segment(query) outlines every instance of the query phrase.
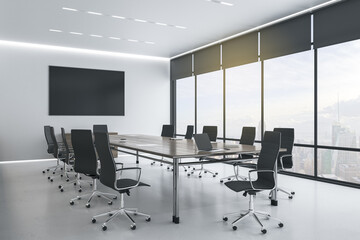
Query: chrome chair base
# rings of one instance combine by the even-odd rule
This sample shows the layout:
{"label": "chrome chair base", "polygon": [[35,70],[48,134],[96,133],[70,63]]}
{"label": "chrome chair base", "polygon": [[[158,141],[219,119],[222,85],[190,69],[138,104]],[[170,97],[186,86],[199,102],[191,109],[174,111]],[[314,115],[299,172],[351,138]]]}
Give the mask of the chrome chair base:
{"label": "chrome chair base", "polygon": [[224,180],[232,181],[241,179],[242,180],[247,180],[247,177],[241,176],[239,174],[239,165],[235,165],[233,166],[234,170],[234,175],[229,176],[221,178],[220,181],[221,184],[222,182],[223,184]]}
{"label": "chrome chair base", "polygon": [[[293,197],[294,194],[295,196],[295,192],[293,191],[287,191],[282,188],[279,188],[278,186],[277,191],[279,191],[284,193],[289,197],[287,198],[292,199]],[[272,191],[270,191],[269,196],[270,199],[272,196]]]}
{"label": "chrome chair base", "polygon": [[[197,171],[199,171],[198,177],[200,178],[202,177],[202,173],[210,173],[214,176],[212,177],[216,177],[218,174],[217,172],[207,169],[204,168],[203,164],[200,165],[202,166],[198,169],[194,168],[191,170],[191,174],[193,174]],[[190,173],[188,173],[188,176],[190,176]]]}
{"label": "chrome chair base", "polygon": [[[97,188],[96,179],[93,179],[92,183],[93,189],[91,192],[80,196],[78,196],[70,200],[70,205],[74,205],[74,201],[77,200],[79,200],[83,198],[89,197],[86,204],[84,205],[88,208],[90,208],[90,203],[94,196],[97,196],[107,200],[109,205],[112,205],[112,200],[113,199],[117,199],[117,195],[115,194],[101,192],[97,190]],[[113,198],[111,199],[109,198]]]}
{"label": "chrome chair base", "polygon": [[137,229],[136,228],[136,224],[132,217],[128,214],[144,216],[148,222],[151,220],[151,216],[147,214],[139,212],[137,208],[124,208],[124,193],[120,193],[120,208],[115,210],[104,213],[92,217],[92,223],[96,223],[97,218],[102,217],[107,215],[111,216],[102,224],[102,229],[103,231],[107,230],[107,223],[111,221],[116,217],[119,215],[124,215],[130,222],[131,223],[130,228],[133,230]]}
{"label": "chrome chair base", "polygon": [[257,215],[265,216],[267,220],[268,219],[272,219],[275,220],[279,222],[278,225],[279,227],[283,227],[283,224],[281,220],[277,218],[271,217],[272,216],[268,213],[260,211],[255,211],[254,206],[254,196],[250,195],[249,205],[249,209],[244,211],[232,213],[225,214],[223,217],[223,221],[228,221],[228,217],[235,215],[239,216],[236,220],[232,222],[232,226],[233,230],[237,230],[237,228],[236,224],[240,222],[250,216],[252,216],[261,227],[261,231],[264,235],[267,231]]}

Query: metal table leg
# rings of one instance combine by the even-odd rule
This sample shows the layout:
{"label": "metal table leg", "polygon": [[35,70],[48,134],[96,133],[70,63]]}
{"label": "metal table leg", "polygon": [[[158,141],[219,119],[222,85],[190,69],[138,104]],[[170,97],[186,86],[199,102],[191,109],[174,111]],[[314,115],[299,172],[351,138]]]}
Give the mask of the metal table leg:
{"label": "metal table leg", "polygon": [[278,189],[277,185],[278,171],[277,163],[276,161],[274,169],[275,173],[275,188],[272,190],[271,195],[271,205],[276,206],[278,206],[277,193]]}
{"label": "metal table leg", "polygon": [[179,196],[178,191],[179,173],[179,159],[177,158],[173,158],[173,216],[172,221],[177,224],[180,222],[179,213]]}

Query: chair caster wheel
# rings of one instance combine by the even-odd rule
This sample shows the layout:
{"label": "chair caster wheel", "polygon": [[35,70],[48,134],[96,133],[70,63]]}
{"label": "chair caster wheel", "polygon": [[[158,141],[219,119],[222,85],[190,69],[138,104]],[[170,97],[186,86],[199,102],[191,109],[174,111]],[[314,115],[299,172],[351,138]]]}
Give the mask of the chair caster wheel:
{"label": "chair caster wheel", "polygon": [[60,192],[63,192],[65,190],[62,188],[61,187]]}
{"label": "chair caster wheel", "polygon": [[199,178],[202,178],[201,174],[200,176],[199,174]]}
{"label": "chair caster wheel", "polygon": [[55,172],[52,173],[55,174]]}
{"label": "chair caster wheel", "polygon": [[60,176],[62,179],[63,175],[63,174],[61,174]]}
{"label": "chair caster wheel", "polygon": [[107,230],[107,226],[105,225],[103,225],[102,228],[103,231],[106,231]]}
{"label": "chair caster wheel", "polygon": [[214,174],[213,177],[216,177],[216,174]]}
{"label": "chair caster wheel", "polygon": [[130,226],[131,230],[135,230],[136,229],[136,225],[132,225]]}
{"label": "chair caster wheel", "polygon": [[187,169],[184,169],[185,172],[187,172]]}
{"label": "chair caster wheel", "polygon": [[171,169],[169,168],[171,167],[167,167],[167,170]]}
{"label": "chair caster wheel", "polygon": [[162,162],[160,165],[161,166],[163,166]]}
{"label": "chair caster wheel", "polygon": [[63,170],[63,168],[60,168],[60,170]]}
{"label": "chair caster wheel", "polygon": [[117,196],[114,196],[113,199],[116,200],[117,198]]}
{"label": "chair caster wheel", "polygon": [[111,201],[107,203],[109,204],[107,205],[112,205],[114,203]]}
{"label": "chair caster wheel", "polygon": [[45,173],[45,170],[43,170],[42,173]]}
{"label": "chair caster wheel", "polygon": [[237,230],[237,226],[233,226],[232,228],[235,232]]}
{"label": "chair caster wheel", "polygon": [[57,187],[60,189],[63,187],[60,185]]}
{"label": "chair caster wheel", "polygon": [[188,173],[187,176],[190,177],[190,173]]}
{"label": "chair caster wheel", "polygon": [[216,175],[218,175],[217,171],[215,174]]}
{"label": "chair caster wheel", "polygon": [[51,170],[47,169],[46,171],[49,172]]}
{"label": "chair caster wheel", "polygon": [[49,181],[50,180],[50,176],[48,176]]}
{"label": "chair caster wheel", "polygon": [[264,235],[265,233],[266,235],[267,231],[266,229],[262,229],[261,231]]}
{"label": "chair caster wheel", "polygon": [[191,168],[189,165],[188,168]]}
{"label": "chair caster wheel", "polygon": [[295,192],[291,192],[292,195],[295,195]]}
{"label": "chair caster wheel", "polygon": [[228,178],[228,181],[232,180],[230,179],[232,178]]}
{"label": "chair caster wheel", "polygon": [[73,185],[76,186],[77,184],[75,181]]}
{"label": "chair caster wheel", "polygon": [[70,201],[70,205],[74,205],[74,201]]}
{"label": "chair caster wheel", "polygon": [[79,196],[77,196],[77,200],[80,200],[82,198]]}
{"label": "chair caster wheel", "polygon": [[171,171],[174,171],[172,168]]}
{"label": "chair caster wheel", "polygon": [[207,171],[204,171],[204,173],[207,173]]}
{"label": "chair caster wheel", "polygon": [[196,170],[196,168],[193,168],[193,170]]}
{"label": "chair caster wheel", "polygon": [[288,196],[289,199],[293,199],[293,196],[291,195]]}
{"label": "chair caster wheel", "polygon": [[281,228],[284,226],[283,223],[279,223],[278,226]]}
{"label": "chair caster wheel", "polygon": [[82,189],[79,189],[78,192],[82,192]]}
{"label": "chair caster wheel", "polygon": [[151,218],[149,217],[145,219],[147,220],[145,221],[150,222],[151,220]]}
{"label": "chair caster wheel", "polygon": [[79,177],[80,181],[82,178],[83,177]]}
{"label": "chair caster wheel", "polygon": [[114,215],[111,213],[109,213],[110,218],[112,216]]}
{"label": "chair caster wheel", "polygon": [[66,179],[66,182],[69,182],[69,179]]}
{"label": "chair caster wheel", "polygon": [[86,208],[90,208],[91,205],[88,203],[84,206],[86,206]]}
{"label": "chair caster wheel", "polygon": [[228,221],[228,218],[227,217],[223,217],[223,221]]}
{"label": "chair caster wheel", "polygon": [[94,218],[93,217],[91,221],[93,222],[91,223],[96,223],[96,219]]}
{"label": "chair caster wheel", "polygon": [[53,182],[53,179],[50,179],[50,182]]}

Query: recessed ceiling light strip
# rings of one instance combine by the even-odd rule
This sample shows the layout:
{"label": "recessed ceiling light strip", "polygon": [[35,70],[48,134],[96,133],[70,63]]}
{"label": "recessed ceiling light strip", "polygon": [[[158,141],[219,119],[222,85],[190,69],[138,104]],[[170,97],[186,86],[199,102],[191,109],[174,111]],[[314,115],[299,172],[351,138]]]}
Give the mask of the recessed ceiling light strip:
{"label": "recessed ceiling light strip", "polygon": [[170,24],[159,22],[142,19],[137,18],[127,17],[116,15],[101,13],[100,12],[88,11],[73,8],[63,7],[62,8],[63,10],[75,12],[80,12],[89,14],[94,15],[108,17],[125,20],[142,23],[146,23],[153,24],[157,25],[162,26],[172,27],[180,29],[187,29],[187,27],[183,26]]}
{"label": "recessed ceiling light strip", "polygon": [[224,5],[229,6],[234,6],[234,4],[232,3],[222,1],[216,0],[204,0],[210,2]]}
{"label": "recessed ceiling light strip", "polygon": [[[130,42],[139,43],[152,44],[156,44],[153,42],[149,41],[145,41],[134,39],[128,39],[122,38],[112,36],[108,37],[107,38],[114,40],[124,40]],[[66,33],[67,32],[57,29],[49,29],[50,32],[62,33]],[[89,36],[96,38],[104,38],[104,36],[103,35],[93,34],[89,34]],[[76,35],[82,35],[87,36],[86,34],[78,32],[70,31],[72,32],[68,32],[69,34]]]}

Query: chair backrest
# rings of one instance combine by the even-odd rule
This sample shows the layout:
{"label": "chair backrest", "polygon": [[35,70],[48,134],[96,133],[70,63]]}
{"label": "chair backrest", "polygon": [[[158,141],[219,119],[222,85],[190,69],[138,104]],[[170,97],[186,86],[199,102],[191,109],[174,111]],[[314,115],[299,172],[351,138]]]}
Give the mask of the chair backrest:
{"label": "chair backrest", "polygon": [[98,123],[97,125],[93,125],[93,133],[98,132],[103,132],[108,133],[108,129],[107,125],[103,124],[99,125]]}
{"label": "chair backrest", "polygon": [[187,128],[185,136],[185,139],[192,139],[194,130],[194,126],[192,125],[188,125]]}
{"label": "chair backrest", "polygon": [[174,137],[174,125],[163,125],[162,128],[161,136],[164,137]]}
{"label": "chair backrest", "polygon": [[254,127],[243,127],[242,130],[242,132],[240,140],[240,144],[253,145],[255,140],[256,128]]}
{"label": "chair backrest", "polygon": [[50,154],[54,154],[54,145],[51,135],[51,126],[47,125],[48,126],[44,126],[44,133],[47,144],[47,152]]}
{"label": "chair backrest", "polygon": [[95,151],[93,139],[91,130],[71,130],[71,139],[75,157],[76,161],[75,160],[74,168],[75,172],[82,173],[93,176],[97,176],[97,159]]}
{"label": "chair backrest", "polygon": [[58,152],[59,148],[55,135],[54,129],[51,125],[50,127],[50,137],[53,144],[53,153],[52,153],[55,158],[58,158]]}
{"label": "chair backrest", "polygon": [[[280,147],[282,148],[286,148],[286,152],[281,152],[279,153],[278,162],[278,166],[281,166],[280,159],[283,155],[292,155],[293,148],[294,142],[294,128],[274,128],[275,133],[276,132],[280,132],[281,134],[281,143]],[[283,157],[283,167],[286,168],[291,168],[293,167],[293,163],[292,156],[286,156],[288,157]]]}
{"label": "chair backrest", "polygon": [[207,133],[210,139],[210,141],[214,142],[216,141],[218,132],[217,131],[217,126],[203,126],[203,133]]}
{"label": "chair backrest", "polygon": [[109,187],[114,189],[114,185],[116,177],[116,167],[111,150],[110,150],[108,134],[103,132],[95,132],[96,149],[99,156],[100,161],[101,165],[101,171],[100,176],[99,178],[101,183]]}
{"label": "chair backrest", "polygon": [[[280,147],[281,137],[281,133],[277,132],[266,131],[263,138],[262,145],[258,160],[257,166],[257,170],[274,170],[275,165],[278,155]],[[266,186],[267,184],[271,190],[275,184],[274,174],[269,172],[259,172],[257,181],[266,182]]]}
{"label": "chair backrest", "polygon": [[68,163],[69,163],[70,157],[70,151],[67,141],[64,128],[61,128],[61,133],[62,141],[64,145],[65,149],[66,150],[61,153],[65,155],[62,155],[62,157],[64,157],[65,162]]}

